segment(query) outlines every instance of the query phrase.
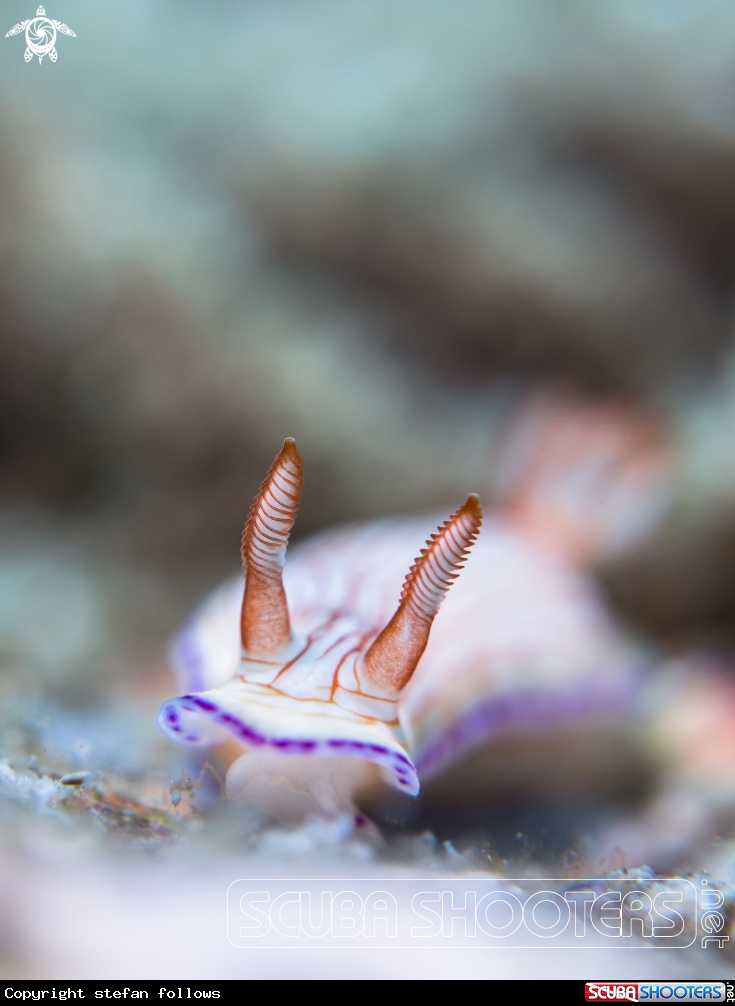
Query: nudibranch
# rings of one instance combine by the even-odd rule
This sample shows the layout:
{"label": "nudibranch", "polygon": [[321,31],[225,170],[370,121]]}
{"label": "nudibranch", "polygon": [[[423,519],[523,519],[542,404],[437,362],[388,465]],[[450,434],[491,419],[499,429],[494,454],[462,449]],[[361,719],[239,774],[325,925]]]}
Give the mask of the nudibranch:
{"label": "nudibranch", "polygon": [[[231,765],[227,778],[228,793],[238,792],[257,776],[275,779],[283,776],[310,794],[322,811],[336,811],[349,806],[351,794],[340,792],[339,771],[349,759],[375,764],[395,788],[411,796],[419,793],[418,773],[407,749],[398,713],[398,703],[426,648],[435,616],[477,537],[483,519],[479,499],[474,494],[435,530],[408,571],[401,592],[391,594],[395,610],[385,613],[387,596],[379,583],[377,596],[368,601],[358,579],[335,581],[334,570],[317,562],[304,578],[283,576],[288,538],[294,523],[303,483],[302,462],[294,440],[289,438],[276,458],[252,506],[242,538],[244,581],[216,596],[192,630],[211,639],[201,650],[215,657],[212,661],[191,650],[183,659],[188,693],[164,703],[157,721],[170,740],[203,747],[233,737],[246,752]],[[237,662],[230,666],[228,648],[233,623],[239,630]],[[234,599],[240,612],[230,624],[230,602]],[[189,647],[193,640],[186,636],[179,646]],[[353,571],[364,576],[364,561]],[[363,559],[370,565],[370,542]]]}
{"label": "nudibranch", "polygon": [[[246,577],[223,585],[195,612],[173,642],[172,661],[187,695],[165,704],[159,721],[170,738],[192,744],[214,743],[227,730],[251,750],[314,754],[351,754],[381,765],[399,791],[414,794],[421,780],[460,778],[451,790],[459,794],[468,779],[464,760],[504,737],[519,737],[524,759],[532,741],[547,731],[585,736],[588,747],[602,749],[606,723],[624,721],[637,693],[642,657],[621,634],[584,565],[598,555],[622,550],[643,537],[662,511],[668,451],[657,430],[624,409],[550,403],[527,409],[513,434],[505,459],[506,481],[498,508],[486,521],[461,577],[437,609],[480,526],[480,506],[473,496],[439,530],[407,577],[398,611],[394,607],[417,547],[437,527],[437,516],[394,519],[325,531],[291,549],[281,577],[281,564],[301,482],[301,466],[294,446],[288,440],[256,503],[243,540]],[[512,778],[515,754],[491,752],[491,760],[472,770],[487,779],[500,772]],[[248,782],[259,763],[250,754],[229,770],[228,787],[233,791]],[[548,776],[557,751],[542,749],[540,776]],[[574,770],[596,760],[571,754]],[[611,731],[613,753],[619,735]]]}

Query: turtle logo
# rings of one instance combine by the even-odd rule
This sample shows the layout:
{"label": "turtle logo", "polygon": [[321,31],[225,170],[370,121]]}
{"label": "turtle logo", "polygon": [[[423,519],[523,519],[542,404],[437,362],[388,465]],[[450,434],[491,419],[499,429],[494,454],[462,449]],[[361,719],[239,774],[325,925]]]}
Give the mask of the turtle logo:
{"label": "turtle logo", "polygon": [[25,31],[27,46],[24,56],[26,62],[30,62],[34,55],[38,56],[40,64],[46,54],[52,62],[56,62],[58,55],[55,46],[57,31],[76,38],[75,33],[65,24],[47,17],[43,6],[39,6],[35,18],[24,21],[15,25],[11,30],[6,33],[6,38]]}

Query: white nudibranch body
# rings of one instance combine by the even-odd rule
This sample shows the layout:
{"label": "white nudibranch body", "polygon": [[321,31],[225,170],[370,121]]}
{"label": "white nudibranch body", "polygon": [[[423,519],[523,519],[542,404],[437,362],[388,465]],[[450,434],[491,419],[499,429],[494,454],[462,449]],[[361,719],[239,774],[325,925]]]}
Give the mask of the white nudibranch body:
{"label": "white nudibranch body", "polygon": [[[501,509],[482,528],[478,497],[473,496],[436,530],[436,516],[391,520],[327,531],[295,547],[284,564],[287,537],[294,520],[301,482],[301,462],[292,441],[286,441],[254,504],[243,539],[245,578],[223,585],[194,614],[173,642],[172,660],[185,694],[164,704],[158,724],[173,741],[203,746],[233,737],[247,753],[228,770],[228,793],[242,791],[255,776],[287,779],[291,788],[309,791],[323,811],[347,806],[359,765],[376,764],[390,784],[406,794],[418,794],[419,780],[437,777],[497,737],[514,733],[528,737],[539,731],[620,720],[636,692],[641,658],[620,636],[583,562],[640,536],[659,500],[667,456],[647,426],[619,409],[556,407],[532,408],[516,433],[510,458],[516,462]],[[472,546],[472,552],[458,580],[453,583]],[[419,546],[430,538],[413,566]]]}

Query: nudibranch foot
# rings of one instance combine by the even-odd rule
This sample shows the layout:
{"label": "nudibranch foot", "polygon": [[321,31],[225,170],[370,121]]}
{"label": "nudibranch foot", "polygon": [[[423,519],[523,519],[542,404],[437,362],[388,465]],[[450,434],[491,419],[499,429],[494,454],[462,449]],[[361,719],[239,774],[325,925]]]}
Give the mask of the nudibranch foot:
{"label": "nudibranch foot", "polygon": [[364,760],[352,758],[312,756],[308,759],[297,758],[270,748],[245,752],[232,764],[227,775],[227,796],[244,798],[250,807],[261,810],[282,823],[314,815],[330,819],[349,815],[354,817],[359,814],[354,798],[356,792],[374,787],[379,769]]}

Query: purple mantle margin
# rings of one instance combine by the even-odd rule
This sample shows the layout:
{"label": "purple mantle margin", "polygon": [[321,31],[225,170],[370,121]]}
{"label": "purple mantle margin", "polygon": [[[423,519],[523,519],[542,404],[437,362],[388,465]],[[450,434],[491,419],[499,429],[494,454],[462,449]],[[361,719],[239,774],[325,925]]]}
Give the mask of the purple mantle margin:
{"label": "purple mantle margin", "polygon": [[246,747],[259,748],[267,746],[286,755],[330,757],[340,756],[362,758],[389,769],[401,790],[413,795],[418,792],[419,783],[416,768],[408,757],[381,745],[337,737],[326,740],[303,738],[268,737],[202,695],[188,694],[164,703],[158,715],[159,726],[171,739],[181,744],[203,745],[214,743],[197,735],[195,721],[203,719],[227,731]]}

